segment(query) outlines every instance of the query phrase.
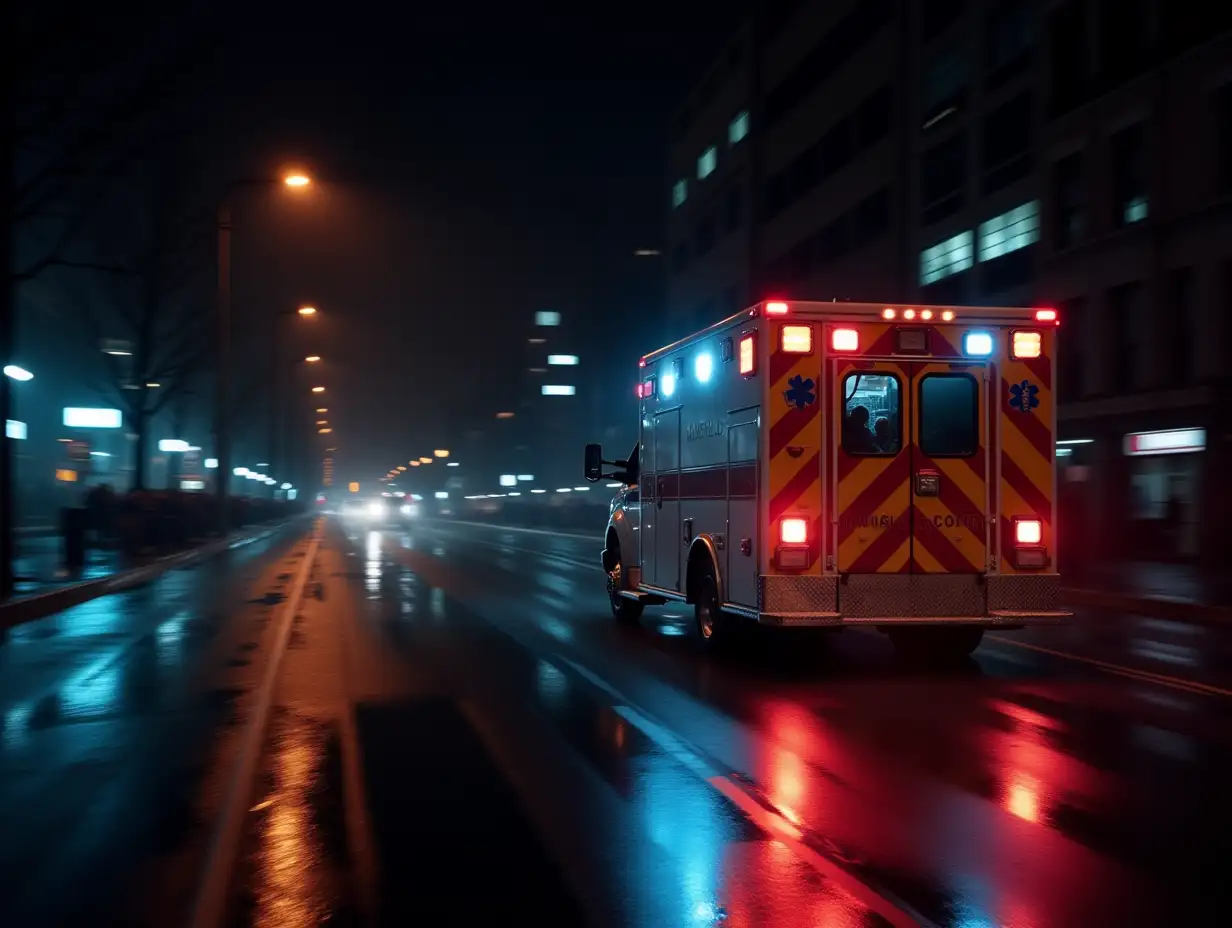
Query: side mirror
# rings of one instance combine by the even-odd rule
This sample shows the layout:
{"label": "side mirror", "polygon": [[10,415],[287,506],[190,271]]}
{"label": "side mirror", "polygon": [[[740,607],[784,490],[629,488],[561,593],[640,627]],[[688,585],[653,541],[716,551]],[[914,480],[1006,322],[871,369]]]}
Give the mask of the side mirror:
{"label": "side mirror", "polygon": [[602,449],[600,444],[591,443],[585,446],[584,477],[589,482],[596,482],[602,478]]}

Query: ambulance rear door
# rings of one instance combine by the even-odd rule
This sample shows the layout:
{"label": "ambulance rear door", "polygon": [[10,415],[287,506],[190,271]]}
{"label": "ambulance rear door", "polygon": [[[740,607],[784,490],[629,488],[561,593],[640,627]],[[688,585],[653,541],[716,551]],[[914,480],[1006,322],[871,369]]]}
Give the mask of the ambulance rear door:
{"label": "ambulance rear door", "polygon": [[[933,358],[832,356],[829,369],[836,402],[831,426],[834,451],[835,564],[839,574],[978,574],[987,570],[989,514],[986,367],[983,359],[958,356],[946,335],[927,325],[928,337],[911,343],[929,345]],[[893,350],[893,326],[866,326],[859,340]]]}

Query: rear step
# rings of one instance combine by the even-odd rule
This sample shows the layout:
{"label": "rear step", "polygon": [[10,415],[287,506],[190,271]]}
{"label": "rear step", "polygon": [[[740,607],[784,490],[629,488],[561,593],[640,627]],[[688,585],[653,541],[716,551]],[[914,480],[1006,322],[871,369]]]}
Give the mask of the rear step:
{"label": "rear step", "polygon": [[669,600],[657,594],[643,592],[632,590],[621,590],[618,595],[622,598],[637,602],[646,606],[662,605],[667,604]]}

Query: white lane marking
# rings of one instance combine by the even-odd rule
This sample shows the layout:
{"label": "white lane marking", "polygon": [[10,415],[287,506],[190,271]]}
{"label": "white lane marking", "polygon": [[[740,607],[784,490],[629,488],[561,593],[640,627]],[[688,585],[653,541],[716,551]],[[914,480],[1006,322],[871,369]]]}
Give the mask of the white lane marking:
{"label": "white lane marking", "polygon": [[906,928],[935,928],[934,924],[888,893],[874,888],[805,843],[802,830],[780,813],[767,808],[735,780],[719,771],[675,733],[640,710],[616,688],[584,666],[558,652],[553,656],[615,700],[612,710],[653,742],[666,754],[679,762],[705,783],[731,801],[748,819],[792,849],[795,854],[819,873],[895,926]]}
{"label": "white lane marking", "polygon": [[1062,651],[997,635],[989,635],[986,639],[1001,644],[1037,652],[1059,658],[1089,665],[1116,675],[1147,682],[1192,693],[1210,696],[1232,697],[1232,690],[1196,681],[1182,679],[1135,668],[1128,667],[1085,656]]}
{"label": "white lane marking", "polygon": [[318,524],[309,541],[308,548],[280,616],[273,648],[252,709],[211,842],[202,878],[193,906],[191,921],[192,928],[221,928],[227,915],[230,883],[235,870],[252,791],[256,778],[278,675],[291,633],[293,621],[320,545],[321,528]]}
{"label": "white lane marking", "polygon": [[458,520],[445,520],[425,520],[443,525],[455,525],[486,528],[495,531],[506,531],[555,537],[560,537],[602,542],[604,535],[589,535],[556,531],[556,530],[497,525],[487,523]]}
{"label": "white lane marking", "polygon": [[375,844],[370,825],[362,755],[357,728],[357,703],[350,659],[354,651],[349,616],[342,616],[338,626],[342,677],[345,682],[345,704],[339,716],[340,737],[343,769],[343,801],[348,843],[358,890],[360,911],[364,925],[376,925],[379,902],[379,865],[374,852]]}

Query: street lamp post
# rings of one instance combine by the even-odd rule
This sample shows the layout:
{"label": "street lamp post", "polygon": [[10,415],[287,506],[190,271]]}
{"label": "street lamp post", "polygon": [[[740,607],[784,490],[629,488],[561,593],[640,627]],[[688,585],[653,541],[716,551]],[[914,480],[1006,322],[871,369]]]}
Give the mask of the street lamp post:
{"label": "street lamp post", "polygon": [[280,183],[290,188],[305,188],[311,184],[311,179],[301,173],[292,173],[277,179],[249,179],[232,182],[224,191],[217,208],[217,284],[216,323],[217,327],[215,384],[216,390],[214,431],[219,475],[215,485],[220,533],[225,534],[231,529],[227,503],[229,486],[226,476],[231,473],[230,424],[231,308],[231,261],[232,197],[239,190],[246,187],[260,186],[265,187]]}

